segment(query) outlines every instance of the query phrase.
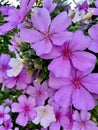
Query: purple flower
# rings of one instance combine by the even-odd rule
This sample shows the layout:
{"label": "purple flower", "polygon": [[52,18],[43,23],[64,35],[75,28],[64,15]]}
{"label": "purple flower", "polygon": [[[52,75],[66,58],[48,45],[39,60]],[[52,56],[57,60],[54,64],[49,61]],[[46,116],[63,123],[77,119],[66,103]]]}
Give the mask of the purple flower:
{"label": "purple flower", "polygon": [[16,84],[17,88],[17,89],[22,90],[24,90],[32,81],[32,77],[29,75],[28,74],[26,70],[27,69],[23,69],[18,76],[14,77],[8,77],[3,83],[3,87],[6,86],[8,88],[13,88]]}
{"label": "purple flower", "polygon": [[63,128],[67,128],[69,126],[70,122],[68,117],[67,116],[68,109],[62,108],[58,106],[54,101],[52,104],[52,106],[53,106],[56,119],[56,121],[50,124],[50,125],[49,129],[52,130],[60,130],[61,125]]}
{"label": "purple flower", "polygon": [[73,121],[73,126],[72,130],[98,130],[97,126],[94,122],[90,120],[91,114],[89,112],[85,111],[81,111],[81,113],[80,113],[77,111],[75,111],[73,115],[74,123]]}
{"label": "purple flower", "polygon": [[89,49],[90,50],[96,53],[98,53],[98,24],[96,24],[92,26],[88,31],[89,34],[92,39],[90,46],[88,47]]}
{"label": "purple flower", "polygon": [[8,121],[6,120],[10,119],[10,115],[8,113],[10,112],[10,108],[9,107],[5,107],[5,109],[3,105],[0,105],[0,126],[3,122],[4,124],[4,121]]}
{"label": "purple flower", "polygon": [[58,78],[56,77],[52,74],[50,74],[49,85],[50,87],[55,89],[57,90],[54,96],[54,100],[61,106],[66,108],[70,106],[72,103],[73,105],[76,109],[83,110],[90,110],[94,108],[96,104],[95,105],[95,100],[93,96],[91,94],[93,93],[98,94],[98,73],[94,73],[90,74],[84,73],[77,70],[75,71],[73,71],[72,74],[69,78]]}
{"label": "purple flower", "polygon": [[[96,61],[96,57],[92,54],[88,52],[82,50],[85,50],[89,45],[90,41],[91,41],[89,37],[84,35],[82,32],[83,31],[75,31],[77,32],[73,33],[72,37],[69,39],[72,39],[61,46],[57,48],[57,52],[58,50],[57,57],[56,55],[50,64],[49,63],[48,69],[55,74],[56,77],[66,77],[70,76],[71,69],[74,67],[81,71],[92,71],[94,69]],[[53,53],[55,53],[54,51]]]}
{"label": "purple flower", "polygon": [[0,130],[13,130],[11,129],[13,125],[11,121],[11,119],[7,119],[9,120],[4,121],[4,127],[3,124],[1,127],[0,125]]}
{"label": "purple flower", "polygon": [[12,106],[12,112],[18,112],[19,114],[16,120],[16,123],[22,126],[26,126],[29,120],[30,121],[34,119],[36,115],[35,106],[36,105],[35,102],[34,98],[30,97],[27,98],[25,95],[21,95],[18,99],[18,102],[20,103],[13,103]]}
{"label": "purple flower", "polygon": [[27,0],[21,0],[20,9],[13,8],[9,9],[8,15],[9,16],[4,19],[8,22],[4,24],[5,25],[0,26],[0,35],[3,35],[14,28],[20,23],[23,21],[26,16],[26,15],[32,7],[32,6],[35,1],[36,0],[29,0],[31,1]]}
{"label": "purple flower", "polygon": [[7,69],[9,69],[9,65],[8,64],[10,60],[10,55],[6,54],[1,54],[0,57],[0,78],[3,78],[1,79],[6,78],[7,78]]}
{"label": "purple flower", "polygon": [[8,13],[10,9],[14,9],[14,7],[12,6],[6,6],[2,5],[4,6],[0,6],[0,10],[3,15],[8,15]]}
{"label": "purple flower", "polygon": [[57,5],[56,3],[53,3],[53,0],[43,0],[43,7],[45,7],[50,13],[54,10]]}
{"label": "purple flower", "polygon": [[32,83],[34,84],[34,87],[30,86],[28,86],[27,91],[27,93],[33,97],[34,98],[35,98],[37,106],[38,105],[44,105],[45,101],[48,97],[47,86],[48,86],[46,82],[44,82],[41,84],[36,82]]}
{"label": "purple flower", "polygon": [[[66,28],[70,25],[71,21],[71,19],[69,16],[68,17],[66,12],[64,12],[61,13],[53,19],[51,23],[51,20],[50,15],[47,9],[43,8],[38,8],[34,11],[36,12],[32,14],[32,22],[35,29],[34,30],[32,29],[21,29],[20,36],[21,37],[23,41],[30,43],[34,43],[31,46],[36,52],[37,55],[40,56],[43,54],[47,54],[48,53],[52,50],[52,46],[54,45],[58,45],[59,46],[63,44],[70,36],[72,33],[66,31]],[[67,38],[66,36],[67,34]]]}

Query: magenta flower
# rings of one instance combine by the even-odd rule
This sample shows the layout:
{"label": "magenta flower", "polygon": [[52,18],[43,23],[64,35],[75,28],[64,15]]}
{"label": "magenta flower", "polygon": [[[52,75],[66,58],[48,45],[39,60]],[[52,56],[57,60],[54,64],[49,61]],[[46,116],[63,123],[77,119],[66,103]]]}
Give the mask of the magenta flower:
{"label": "magenta flower", "polygon": [[32,83],[34,84],[34,88],[33,86],[28,86],[27,91],[27,93],[33,97],[34,98],[35,98],[37,106],[38,105],[44,105],[45,104],[45,100],[48,98],[48,94],[47,90],[48,84],[45,82],[44,82],[41,84],[36,82]]}
{"label": "magenta flower", "polygon": [[1,79],[6,78],[7,78],[7,69],[9,69],[10,68],[8,64],[10,60],[10,55],[6,54],[1,54],[0,57],[0,78],[3,78]]}
{"label": "magenta flower", "polygon": [[90,72],[94,69],[96,61],[96,57],[92,54],[88,52],[82,50],[85,50],[89,45],[90,41],[91,41],[89,37],[84,35],[82,32],[83,31],[75,31],[77,32],[73,33],[72,38],[71,36],[70,41],[67,42],[58,48],[57,49],[58,53],[57,54],[57,58],[53,51],[53,53],[55,56],[55,57],[49,65],[48,68],[51,72],[53,72],[56,77],[66,77],[70,76],[70,73],[73,67],[76,68],[81,71],[90,71]]}
{"label": "magenta flower", "polygon": [[68,127],[70,122],[68,117],[67,116],[68,109],[62,108],[58,106],[54,101],[52,104],[52,106],[53,106],[56,119],[56,121],[50,124],[50,125],[49,129],[52,130],[60,130],[61,126],[64,128],[67,128]]}
{"label": "magenta flower", "polygon": [[18,112],[19,114],[16,120],[16,123],[22,126],[26,126],[28,122],[28,121],[32,121],[36,116],[35,104],[36,106],[34,98],[30,97],[27,98],[25,95],[21,95],[18,99],[18,102],[20,103],[13,103],[12,106],[12,112]]}
{"label": "magenta flower", "polygon": [[10,108],[9,107],[5,107],[5,109],[3,105],[0,105],[0,125],[4,123],[4,121],[8,121],[6,120],[10,119],[10,115],[8,113],[10,112]]}
{"label": "magenta flower", "polygon": [[1,127],[0,125],[0,130],[12,130],[13,123],[12,125],[11,119],[7,119],[9,120],[4,121],[4,127],[3,124]]}
{"label": "magenta flower", "polygon": [[21,37],[23,41],[30,43],[32,43],[31,47],[35,50],[37,55],[40,56],[43,54],[47,54],[48,53],[52,50],[52,46],[55,45],[59,45],[59,46],[63,44],[68,38],[69,40],[69,38],[72,33],[66,31],[66,28],[70,25],[71,21],[71,19],[69,16],[68,17],[66,12],[64,12],[61,13],[53,19],[51,23],[51,20],[50,15],[47,9],[45,8],[38,8],[34,11],[36,12],[32,14],[32,22],[35,29],[34,30],[32,29],[21,29],[20,36]]}
{"label": "magenta flower", "polygon": [[43,7],[45,7],[50,13],[56,8],[57,4],[52,2],[54,1],[52,0],[43,0]]}
{"label": "magenta flower", "polygon": [[89,47],[89,50],[94,51],[92,52],[98,53],[98,24],[96,24],[92,26],[88,31],[89,34],[92,39],[91,43]]}
{"label": "magenta flower", "polygon": [[8,15],[9,16],[4,19],[8,22],[4,24],[5,25],[0,26],[0,35],[3,35],[14,28],[20,23],[23,21],[29,11],[32,7],[33,3],[34,5],[35,0],[29,0],[31,1],[27,0],[21,0],[20,9],[13,8],[9,9]]}
{"label": "magenta flower", "polygon": [[83,73],[79,71],[75,70],[77,71],[72,72],[72,75],[68,78],[58,78],[56,77],[52,74],[50,74],[49,86],[52,88],[56,89],[57,90],[54,96],[54,100],[61,106],[66,108],[70,106],[72,103],[73,105],[76,109],[83,110],[90,110],[94,108],[96,104],[95,105],[95,100],[93,96],[90,94],[93,93],[98,94],[98,74],[96,73],[89,74],[85,73]]}
{"label": "magenta flower", "polygon": [[6,86],[8,88],[13,88],[16,84],[17,88],[17,89],[22,90],[24,90],[32,81],[32,77],[27,73],[26,69],[23,69],[18,76],[14,77],[8,77],[3,83],[3,87]]}
{"label": "magenta flower", "polygon": [[81,111],[81,113],[80,113],[77,111],[75,111],[73,115],[74,123],[73,121],[73,126],[72,130],[98,130],[97,126],[94,122],[90,120],[91,114],[89,112],[85,111]]}

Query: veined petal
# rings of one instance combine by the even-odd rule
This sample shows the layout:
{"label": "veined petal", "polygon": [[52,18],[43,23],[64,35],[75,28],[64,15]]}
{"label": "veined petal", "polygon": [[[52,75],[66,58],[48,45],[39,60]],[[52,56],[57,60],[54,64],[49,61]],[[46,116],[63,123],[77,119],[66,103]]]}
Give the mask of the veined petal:
{"label": "veined petal", "polygon": [[88,89],[91,93],[95,93],[98,94],[98,74],[97,73],[93,73],[83,78],[82,83],[86,89]]}
{"label": "veined petal", "polygon": [[39,41],[34,44],[32,44],[32,48],[35,50],[37,55],[40,56],[44,54],[48,54],[52,49],[52,45],[50,41],[49,40],[45,41],[47,40],[41,40],[43,41]]}
{"label": "veined petal", "polygon": [[35,28],[42,32],[44,32],[48,31],[49,26],[51,22],[50,14],[49,13],[47,9],[45,8],[35,8],[35,13],[31,14],[32,21]]}
{"label": "veined petal", "polygon": [[81,88],[79,89],[75,89],[72,95],[72,102],[75,108],[77,108],[77,109],[85,111],[86,110],[90,110],[94,108],[95,106],[95,101],[91,94],[81,86]]}
{"label": "veined petal", "polygon": [[69,17],[65,11],[61,13],[54,18],[52,22],[50,27],[50,31],[57,32],[59,33],[65,31],[67,27],[71,24],[71,18]]}
{"label": "veined petal", "polygon": [[66,86],[62,88],[56,92],[54,96],[54,100],[55,100],[57,104],[63,107],[68,108],[69,107],[71,103],[71,99],[73,88],[70,86]]}
{"label": "veined petal", "polygon": [[95,67],[96,59],[95,55],[92,54],[88,52],[82,51],[78,52],[74,52],[73,54],[72,61],[74,67],[81,71],[87,71],[91,72],[94,68]]}
{"label": "veined petal", "polygon": [[82,31],[79,30],[77,31],[74,33],[73,32],[72,40],[69,45],[69,48],[72,50],[83,50],[87,49],[91,41],[91,39],[87,36],[84,35]]}
{"label": "veined petal", "polygon": [[23,28],[22,30],[21,28],[20,35],[21,39],[25,42],[32,43],[38,41],[42,39],[41,35],[42,34],[37,31],[32,29],[27,29]]}
{"label": "veined petal", "polygon": [[64,60],[62,56],[57,58],[56,58],[49,64],[48,69],[52,72],[53,72],[56,77],[65,77],[65,78],[70,76],[71,69],[71,65],[69,60],[68,59]]}

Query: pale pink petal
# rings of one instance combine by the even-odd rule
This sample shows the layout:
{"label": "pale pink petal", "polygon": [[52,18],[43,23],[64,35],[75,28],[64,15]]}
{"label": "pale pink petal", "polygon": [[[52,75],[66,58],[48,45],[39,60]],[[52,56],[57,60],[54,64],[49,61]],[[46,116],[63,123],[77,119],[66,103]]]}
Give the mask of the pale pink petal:
{"label": "pale pink petal", "polygon": [[59,122],[54,122],[56,123],[51,123],[50,127],[48,128],[51,130],[60,130],[60,126]]}

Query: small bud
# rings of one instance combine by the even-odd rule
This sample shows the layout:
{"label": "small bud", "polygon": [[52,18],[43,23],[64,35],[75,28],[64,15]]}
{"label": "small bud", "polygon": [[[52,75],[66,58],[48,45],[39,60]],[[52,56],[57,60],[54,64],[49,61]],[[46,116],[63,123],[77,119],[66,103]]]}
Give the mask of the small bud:
{"label": "small bud", "polygon": [[89,12],[84,16],[83,20],[88,20],[92,18],[93,14],[93,10]]}

